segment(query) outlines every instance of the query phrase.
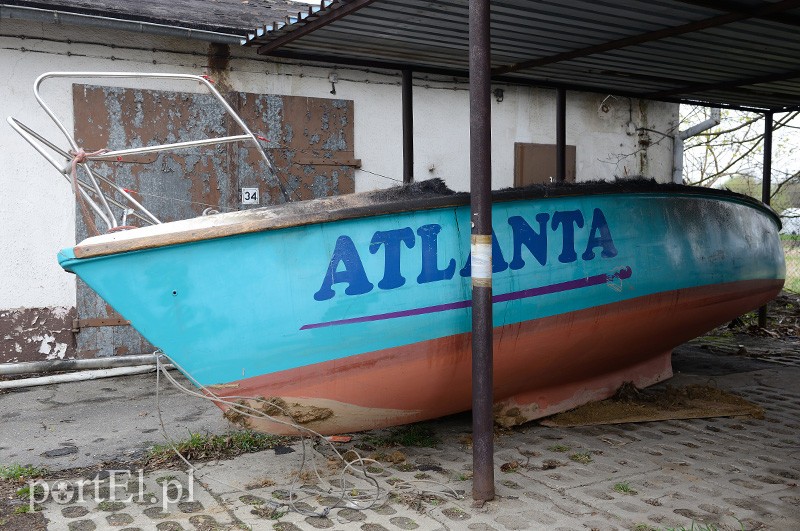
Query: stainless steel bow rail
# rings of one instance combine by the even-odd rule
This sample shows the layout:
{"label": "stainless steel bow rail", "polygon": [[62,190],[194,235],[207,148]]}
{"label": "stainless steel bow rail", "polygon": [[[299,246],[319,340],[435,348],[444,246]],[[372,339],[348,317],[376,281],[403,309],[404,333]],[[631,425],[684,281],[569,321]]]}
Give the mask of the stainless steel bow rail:
{"label": "stainless steel bow rail", "polygon": [[[15,118],[9,116],[6,121],[19,134],[60,173],[75,186],[76,200],[84,200],[111,231],[127,224],[127,219],[135,217],[147,224],[161,224],[160,220],[149,211],[127,191],[112,181],[92,171],[88,162],[97,161],[116,161],[128,156],[186,149],[202,146],[241,142],[248,142],[254,145],[271,172],[277,177],[277,170],[259,140],[217,90],[206,76],[183,74],[115,72],[49,72],[38,77],[34,84],[34,94],[39,104],[60,130],[70,145],[66,150],[61,148]],[[128,79],[173,80],[196,82],[204,86],[242,130],[244,134],[116,150],[104,150],[86,154],[74,138],[41,96],[40,87],[45,80],[53,78],[88,79]],[[116,192],[117,198],[109,196],[100,186],[101,181]],[[79,177],[76,167],[81,167],[86,175]],[[284,197],[289,201],[286,191],[278,178]]]}

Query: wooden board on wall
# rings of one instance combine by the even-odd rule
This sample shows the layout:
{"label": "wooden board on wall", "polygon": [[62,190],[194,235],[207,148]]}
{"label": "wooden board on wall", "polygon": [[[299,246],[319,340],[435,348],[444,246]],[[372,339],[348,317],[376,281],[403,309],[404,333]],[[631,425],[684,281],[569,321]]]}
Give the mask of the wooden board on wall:
{"label": "wooden board on wall", "polygon": [[[278,182],[279,178],[291,200],[309,199],[354,192],[354,169],[359,166],[354,149],[353,102],[349,100],[241,93],[229,93],[226,98],[255,134],[267,139],[264,144],[278,169],[278,176],[271,173],[254,148],[241,144],[216,145],[136,157],[130,160],[92,165],[93,170],[134,193],[135,197],[158,218],[165,222],[200,216],[207,207],[222,212],[286,202]],[[75,135],[77,143],[87,151],[143,146],[241,134],[241,130],[210,95],[202,94],[109,87],[75,84],[73,88]],[[111,326],[103,324],[123,321],[118,314],[80,280],[77,289],[77,319],[83,323],[93,323],[80,328],[76,336],[77,358],[151,353],[155,348],[129,326],[122,324]],[[242,188],[259,189],[259,204],[241,204]],[[76,242],[89,236],[81,213],[77,211]],[[105,227],[100,219],[95,219],[97,228]]]}
{"label": "wooden board on wall", "polygon": [[[523,143],[514,143],[514,187],[520,187],[535,184],[542,184],[554,182],[556,173],[556,144]],[[566,145],[566,182],[575,182],[576,176],[576,147],[572,145]]]}

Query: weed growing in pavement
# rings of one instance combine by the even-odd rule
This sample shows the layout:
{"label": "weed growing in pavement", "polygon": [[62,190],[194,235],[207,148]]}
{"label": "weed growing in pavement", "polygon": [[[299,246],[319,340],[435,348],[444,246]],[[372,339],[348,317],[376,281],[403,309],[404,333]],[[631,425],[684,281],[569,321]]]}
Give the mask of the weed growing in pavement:
{"label": "weed growing in pavement", "polygon": [[[188,439],[176,442],[175,447],[186,460],[218,459],[229,458],[246,453],[251,453],[273,448],[292,442],[290,437],[282,437],[249,431],[241,431],[222,435],[191,433]],[[146,465],[155,466],[161,466],[176,459],[172,445],[156,445],[149,452]]]}
{"label": "weed growing in pavement", "polygon": [[434,447],[439,444],[440,440],[436,435],[431,425],[424,423],[419,423],[400,427],[390,430],[388,434],[384,435],[365,435],[362,440],[365,443],[378,447],[402,446],[405,447]]}
{"label": "weed growing in pavement", "polygon": [[44,493],[44,486],[36,484],[33,489],[33,496],[31,493],[31,486],[30,484],[21,488],[16,491],[16,495],[20,498],[25,499],[30,499],[32,496],[37,497],[41,497]]}
{"label": "weed growing in pavement", "polygon": [[27,465],[24,466],[17,464],[6,466],[0,466],[0,479],[5,479],[9,480],[20,481],[28,479],[39,478],[46,474],[46,469]]}
{"label": "weed growing in pavement", "polygon": [[571,448],[568,446],[563,445],[559,444],[549,446],[548,450],[561,453],[568,452]]}
{"label": "weed growing in pavement", "polygon": [[583,464],[587,464],[592,462],[592,458],[590,452],[577,452],[569,456],[570,460]]}
{"label": "weed growing in pavement", "polygon": [[637,494],[637,491],[632,488],[627,482],[619,482],[614,485],[614,491],[624,494],[630,494],[632,495]]}

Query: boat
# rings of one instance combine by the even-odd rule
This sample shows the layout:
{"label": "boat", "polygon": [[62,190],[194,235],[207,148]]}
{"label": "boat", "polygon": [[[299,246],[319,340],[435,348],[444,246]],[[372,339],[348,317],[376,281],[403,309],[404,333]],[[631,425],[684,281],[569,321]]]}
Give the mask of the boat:
{"label": "boat", "polygon": [[[326,435],[401,425],[471,409],[471,280],[469,193],[452,193],[437,179],[394,188],[198,217],[93,236],[58,253],[61,266],[82,279],[201,388],[217,398],[228,419],[250,429],[280,434],[297,434],[296,426]],[[786,275],[777,216],[769,207],[749,197],[725,191],[633,180],[610,183],[561,184],[494,191],[492,214],[493,331],[495,419],[501,425],[512,426],[611,396],[626,382],[642,388],[672,377],[671,354],[674,347],[769,301],[780,292]],[[263,411],[257,419],[242,412]]]}

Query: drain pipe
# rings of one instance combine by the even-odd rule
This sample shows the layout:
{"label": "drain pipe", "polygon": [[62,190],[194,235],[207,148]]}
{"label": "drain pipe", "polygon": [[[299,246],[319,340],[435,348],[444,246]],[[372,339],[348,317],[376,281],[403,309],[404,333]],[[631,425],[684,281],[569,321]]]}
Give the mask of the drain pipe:
{"label": "drain pipe", "polygon": [[[140,374],[157,371],[156,365],[141,365],[129,367],[121,367],[109,369],[92,370],[40,377],[27,378],[12,380],[0,381],[0,390],[28,387],[71,382],[78,382],[120,376]],[[175,368],[171,365],[164,365],[168,369]]]}
{"label": "drain pipe", "polygon": [[673,174],[672,179],[673,183],[682,184],[683,180],[683,164],[684,140],[707,130],[720,124],[721,118],[721,113],[720,108],[712,108],[710,117],[702,122],[683,131],[677,132],[673,139]]}
{"label": "drain pipe", "polygon": [[89,359],[57,360],[0,364],[0,376],[5,376],[48,373],[55,372],[94,369],[105,369],[146,365],[155,367],[156,361],[156,354],[95,358]]}
{"label": "drain pipe", "polygon": [[129,20],[104,16],[75,13],[53,9],[48,9],[2,4],[0,6],[0,19],[16,19],[40,22],[96,27],[104,29],[152,34],[157,35],[190,39],[234,45],[243,45],[246,41],[243,36],[212,31],[195,29],[171,25]]}

